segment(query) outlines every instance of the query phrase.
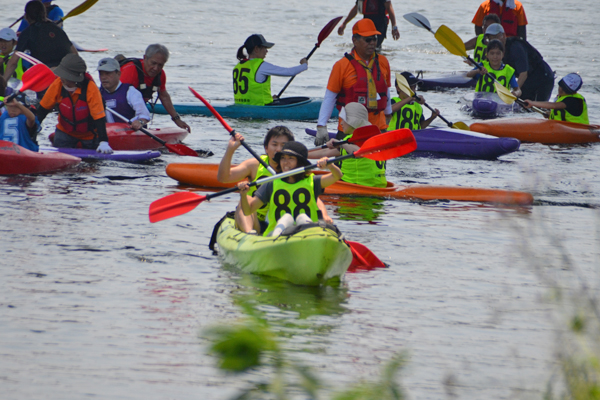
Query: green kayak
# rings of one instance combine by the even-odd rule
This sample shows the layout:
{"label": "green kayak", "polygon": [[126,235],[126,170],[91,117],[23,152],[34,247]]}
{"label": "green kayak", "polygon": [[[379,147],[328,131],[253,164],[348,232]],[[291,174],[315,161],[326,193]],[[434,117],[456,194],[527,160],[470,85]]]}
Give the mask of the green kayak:
{"label": "green kayak", "polygon": [[221,222],[216,235],[220,258],[224,264],[232,265],[246,272],[261,275],[266,275],[289,281],[295,284],[315,286],[333,282],[338,282],[347,270],[352,260],[351,250],[336,227],[331,225],[307,224],[285,231],[278,237],[266,237],[243,233],[235,228],[233,219],[225,217]]}

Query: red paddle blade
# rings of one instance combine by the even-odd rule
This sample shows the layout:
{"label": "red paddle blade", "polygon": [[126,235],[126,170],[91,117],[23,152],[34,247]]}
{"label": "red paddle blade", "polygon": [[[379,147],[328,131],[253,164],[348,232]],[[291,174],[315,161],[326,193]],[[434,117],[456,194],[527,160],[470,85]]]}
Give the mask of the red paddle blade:
{"label": "red paddle blade", "polygon": [[406,128],[384,133],[368,139],[360,149],[353,154],[357,157],[363,157],[377,161],[383,161],[402,156],[416,150],[417,144],[412,132]]}
{"label": "red paddle blade", "polygon": [[202,101],[211,112],[220,122],[227,130],[227,131],[231,133],[233,129],[227,123],[208,101],[191,87],[188,87],[189,89],[195,97]]}
{"label": "red paddle blade", "polygon": [[369,126],[364,126],[356,129],[352,134],[352,138],[348,142],[354,144],[360,147],[369,139],[377,135],[381,134],[381,132],[377,126],[373,125],[367,125]]}
{"label": "red paddle blade", "polygon": [[157,222],[184,214],[191,211],[207,198],[206,197],[189,192],[183,191],[166,196],[151,203],[149,210],[149,218],[151,223]]}
{"label": "red paddle blade", "polygon": [[165,144],[165,147],[171,152],[180,155],[185,156],[189,156],[198,157],[198,153],[189,147],[182,144]]}
{"label": "red paddle blade", "polygon": [[358,242],[346,241],[346,242],[350,247],[353,255],[353,259],[351,264],[348,270],[352,272],[358,269],[364,269],[368,270],[376,268],[385,268],[386,266],[375,254],[364,245]]}
{"label": "red paddle blade", "polygon": [[316,45],[317,47],[328,37],[335,27],[343,17],[342,15],[331,20],[321,31],[318,36],[318,41]]}
{"label": "red paddle blade", "polygon": [[54,74],[46,65],[42,64],[34,65],[30,68],[23,74],[22,79],[23,84],[19,91],[32,90],[38,92],[42,91],[48,88],[56,78]]}

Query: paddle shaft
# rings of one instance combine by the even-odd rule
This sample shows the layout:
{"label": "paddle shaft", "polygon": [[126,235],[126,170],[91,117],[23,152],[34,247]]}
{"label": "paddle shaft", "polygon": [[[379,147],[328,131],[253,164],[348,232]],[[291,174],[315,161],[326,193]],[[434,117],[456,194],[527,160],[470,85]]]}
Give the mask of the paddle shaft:
{"label": "paddle shaft", "polygon": [[[280,91],[277,95],[277,98],[280,98],[283,93],[291,83],[295,77],[297,75],[295,75],[291,77],[285,85]],[[313,54],[320,45],[318,42],[313,48],[306,58],[308,62],[308,60]]]}
{"label": "paddle shaft", "polygon": [[24,15],[23,15],[10,25],[9,28],[11,28],[19,22],[24,18]]}

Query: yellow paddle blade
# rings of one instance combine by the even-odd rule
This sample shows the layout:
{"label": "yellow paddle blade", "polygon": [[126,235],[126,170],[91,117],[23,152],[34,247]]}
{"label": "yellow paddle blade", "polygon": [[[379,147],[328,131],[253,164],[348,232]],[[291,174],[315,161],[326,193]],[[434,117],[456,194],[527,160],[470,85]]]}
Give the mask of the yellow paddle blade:
{"label": "yellow paddle blade", "polygon": [[494,83],[497,93],[501,100],[507,104],[513,104],[517,98],[514,94],[510,92],[510,90],[496,81]]}
{"label": "yellow paddle blade", "polygon": [[470,131],[470,130],[469,126],[464,123],[465,122],[458,121],[457,122],[452,124],[452,128],[457,129],[465,130]]}
{"label": "yellow paddle blade", "polygon": [[396,72],[395,77],[396,77],[396,81],[399,87],[403,92],[412,97],[415,94],[410,87],[405,77],[400,73]]}
{"label": "yellow paddle blade", "polygon": [[86,11],[90,8],[96,3],[99,1],[97,0],[86,0],[78,6],[71,10],[67,15],[63,17],[63,21],[67,19],[68,18],[81,14]]}
{"label": "yellow paddle blade", "polygon": [[436,39],[452,54],[464,57],[468,57],[464,43],[460,37],[453,31],[448,27],[442,24],[438,29],[435,34]]}

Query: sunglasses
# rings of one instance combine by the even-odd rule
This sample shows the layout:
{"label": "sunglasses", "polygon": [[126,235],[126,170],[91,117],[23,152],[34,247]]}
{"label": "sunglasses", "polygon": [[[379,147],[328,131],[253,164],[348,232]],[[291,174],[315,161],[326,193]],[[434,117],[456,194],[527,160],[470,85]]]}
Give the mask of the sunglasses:
{"label": "sunglasses", "polygon": [[365,42],[368,43],[376,42],[377,40],[377,36],[372,36],[370,37],[362,37]]}

